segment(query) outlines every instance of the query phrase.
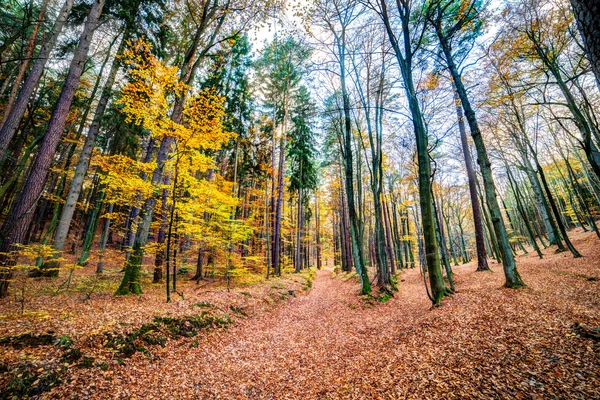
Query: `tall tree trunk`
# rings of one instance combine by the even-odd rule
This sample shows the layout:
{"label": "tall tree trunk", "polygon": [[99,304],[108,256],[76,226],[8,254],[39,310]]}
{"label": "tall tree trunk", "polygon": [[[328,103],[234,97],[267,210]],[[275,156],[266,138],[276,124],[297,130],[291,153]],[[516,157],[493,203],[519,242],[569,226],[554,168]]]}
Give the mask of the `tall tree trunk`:
{"label": "tall tree trunk", "polygon": [[386,1],[380,0],[382,11],[382,20],[385,26],[386,32],[399,64],[409,107],[411,114],[417,149],[418,173],[418,183],[419,199],[421,214],[422,232],[424,240],[424,252],[431,290],[431,299],[434,305],[438,305],[443,297],[449,292],[443,280],[435,230],[435,222],[433,208],[433,202],[431,194],[431,173],[430,156],[428,146],[428,136],[425,128],[422,114],[413,79],[412,62],[412,37],[409,28],[409,20],[410,10],[405,8],[409,3],[397,2],[402,21],[402,40],[404,44],[404,52],[400,47],[398,39],[394,33],[388,13]]}
{"label": "tall tree trunk", "polygon": [[316,264],[318,270],[322,269],[321,250],[321,234],[320,229],[321,231],[320,213],[319,200],[318,191],[315,194],[315,225],[316,233],[315,231],[316,238],[315,236]]}
{"label": "tall tree trunk", "polygon": [[475,230],[476,250],[478,260],[477,267],[477,271],[490,271],[487,261],[487,256],[485,248],[483,225],[481,209],[477,195],[476,177],[473,165],[464,123],[464,117],[461,102],[455,89],[454,96],[462,149],[466,167],[468,180],[470,198],[472,207],[473,218]]}
{"label": "tall tree trunk", "polygon": [[[66,0],[58,14],[56,21],[50,33],[44,42],[37,59],[27,77],[16,101],[0,130],[0,162],[5,158],[9,144],[16,133],[25,112],[31,96],[38,84],[44,71],[46,64],[66,21],[73,4],[75,0]],[[83,68],[84,59],[81,66]],[[78,75],[77,81],[80,79]],[[87,46],[85,50],[87,52]]]}
{"label": "tall tree trunk", "polygon": [[394,251],[393,252],[394,244],[392,237],[391,226],[389,214],[390,213],[389,208],[385,200],[385,196],[382,196],[382,204],[384,216],[385,224],[386,243],[387,257],[389,261],[391,275],[395,277],[396,271],[396,267]]}
{"label": "tall tree trunk", "polygon": [[95,206],[89,219],[88,225],[86,231],[85,237],[83,242],[81,254],[79,258],[78,265],[83,266],[87,265],[87,260],[89,257],[90,252],[93,245],[94,239],[97,229],[97,227],[100,217],[101,210],[103,206],[103,201],[105,194],[102,188],[100,188],[100,192],[95,201]]}
{"label": "tall tree trunk", "polygon": [[297,208],[297,224],[296,241],[295,260],[294,265],[295,263],[295,271],[296,273],[300,272],[302,260],[301,253],[302,231],[303,227],[302,224],[303,220],[302,211],[302,199],[301,201],[302,193],[302,189],[299,189],[298,193]]}
{"label": "tall tree trunk", "polygon": [[54,248],[59,256],[62,251],[66,241],[78,198],[79,198],[86,174],[88,170],[93,150],[100,127],[101,122],[109,100],[112,93],[112,89],[120,66],[120,56],[124,50],[131,31],[131,27],[127,27],[124,34],[114,59],[99,101],[96,107],[94,117],[79,157],[79,160],[75,170],[75,174],[71,182],[54,240]]}
{"label": "tall tree trunk", "polygon": [[479,181],[477,181],[478,195],[479,197],[485,224],[489,238],[491,254],[495,258],[498,263],[502,262],[498,243],[496,235],[491,222],[489,213],[485,204],[481,188],[480,189]]}
{"label": "tall tree trunk", "polygon": [[[338,51],[339,61],[340,82],[343,108],[343,139],[341,142],[345,181],[345,190],[347,205],[350,233],[352,257],[355,269],[361,280],[361,294],[369,294],[371,291],[370,283],[365,263],[362,230],[362,223],[355,203],[353,150],[352,145],[353,141],[351,123],[351,108],[346,79],[346,33],[344,29],[336,42]],[[359,181],[358,187],[359,192],[361,190]]]}
{"label": "tall tree trunk", "polygon": [[583,38],[586,54],[590,62],[591,67],[596,77],[597,84],[600,89],[600,23],[599,19],[600,11],[600,0],[571,0],[571,2],[579,30]]}
{"label": "tall tree trunk", "polygon": [[287,123],[288,107],[287,100],[284,109],[284,114],[282,128],[282,135],[280,139],[280,146],[279,163],[277,185],[277,197],[275,205],[274,216],[273,238],[272,249],[272,255],[273,273],[277,276],[281,275],[280,255],[281,253],[281,226],[283,202],[284,180],[285,159],[287,132]]}
{"label": "tall tree trunk", "polygon": [[[41,144],[30,174],[18,198],[8,215],[1,229],[0,256],[0,266],[9,267],[14,264],[14,259],[9,253],[15,250],[15,246],[22,242],[33,217],[33,210],[42,193],[48,172],[54,158],[57,147],[63,132],[70,107],[82,73],[91,41],[104,4],[104,0],[95,0],[88,16],[60,95],[51,117],[43,140]],[[12,273],[7,271],[0,274],[0,297],[6,296],[8,292],[8,281]],[[5,125],[9,125],[10,117]]]}
{"label": "tall tree trunk", "polygon": [[351,271],[353,267],[352,249],[352,245],[350,229],[350,224],[348,215],[347,198],[343,185],[340,188],[340,200],[341,208],[340,212],[341,244],[342,250],[341,254],[342,258],[342,269],[347,272]]}
{"label": "tall tree trunk", "polygon": [[[108,240],[111,222],[111,218],[109,217],[104,220],[101,239],[100,244],[100,248],[99,259],[96,270],[96,273],[99,274],[103,272],[104,264],[104,260],[106,248]],[[107,210],[107,213],[110,214],[113,212],[114,207],[114,203],[110,203]]]}
{"label": "tall tree trunk", "polygon": [[453,273],[450,264],[445,239],[443,232],[443,228],[441,216],[439,212],[437,202],[432,192],[433,209],[435,220],[434,220],[436,232],[436,236],[440,245],[440,250],[439,248],[442,263],[444,266],[446,273],[446,277],[450,285],[451,292],[454,292],[455,290],[454,284],[452,276]]}
{"label": "tall tree trunk", "polygon": [[399,263],[399,269],[404,269],[404,262],[402,252],[402,238],[400,234],[400,229],[398,221],[398,214],[396,202],[393,197],[391,201],[392,205],[392,209],[391,210],[393,227],[394,239],[394,250],[395,256]]}
{"label": "tall tree trunk", "polygon": [[496,190],[491,167],[491,163],[487,154],[487,150],[477,121],[475,113],[471,105],[459,71],[454,61],[449,42],[443,35],[440,29],[435,28],[450,72],[463,108],[475,145],[477,153],[477,157],[484,183],[484,190],[492,222],[499,244],[499,248],[502,260],[505,278],[505,287],[516,288],[525,286],[517,269],[515,260],[513,256],[506,229],[500,210],[496,194]]}

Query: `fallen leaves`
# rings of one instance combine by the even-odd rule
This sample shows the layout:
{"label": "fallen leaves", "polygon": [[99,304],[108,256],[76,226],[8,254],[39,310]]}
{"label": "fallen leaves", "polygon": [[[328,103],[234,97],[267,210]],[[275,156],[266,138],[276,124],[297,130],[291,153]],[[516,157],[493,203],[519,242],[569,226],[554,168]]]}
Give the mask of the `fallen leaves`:
{"label": "fallen leaves", "polygon": [[[529,287],[517,290],[502,288],[502,273],[477,273],[473,264],[455,267],[456,294],[442,302],[444,306],[430,310],[418,269],[402,271],[404,281],[393,299],[367,307],[357,295],[358,285],[354,280],[332,279],[329,270],[319,272],[309,295],[291,297],[286,286],[274,283],[233,292],[197,293],[177,306],[158,303],[151,293],[125,300],[110,298],[84,304],[83,316],[96,312],[96,319],[81,321],[82,315],[74,315],[62,328],[71,323],[76,327],[76,343],[86,338],[84,327],[98,329],[95,320],[107,320],[107,313],[116,313],[111,329],[130,331],[151,320],[158,307],[179,317],[215,306],[237,321],[227,329],[208,330],[192,338],[169,340],[163,349],[158,345],[153,358],[137,352],[122,365],[113,360],[107,360],[108,369],[68,367],[69,380],[43,394],[42,398],[64,398],[71,395],[84,398],[279,399],[345,399],[450,398],[465,399],[498,398],[575,398],[588,399],[600,397],[600,343],[577,334],[571,327],[575,323],[593,327],[600,326],[600,282],[579,277],[597,275],[600,268],[600,247],[593,234],[573,234],[573,241],[586,257],[578,259],[547,249],[543,261],[527,254],[518,258],[519,269]],[[3,321],[0,329],[5,332],[17,321]],[[493,270],[500,271],[500,265],[492,264]]]}

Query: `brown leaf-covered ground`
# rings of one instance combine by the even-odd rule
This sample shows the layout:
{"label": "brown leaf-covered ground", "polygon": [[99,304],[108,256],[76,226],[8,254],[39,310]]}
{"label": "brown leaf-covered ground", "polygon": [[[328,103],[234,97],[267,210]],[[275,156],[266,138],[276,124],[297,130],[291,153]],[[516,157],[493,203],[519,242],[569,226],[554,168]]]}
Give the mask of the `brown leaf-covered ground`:
{"label": "brown leaf-covered ground", "polygon": [[431,310],[418,269],[402,272],[398,294],[386,303],[365,300],[357,296],[358,284],[352,279],[345,281],[328,270],[319,271],[309,294],[289,298],[279,306],[255,312],[225,329],[213,329],[192,339],[170,340],[164,349],[158,346],[153,350],[154,358],[138,353],[121,365],[112,362],[109,369],[70,367],[64,383],[43,394],[41,398],[256,399],[305,399],[490,398],[587,399],[600,398],[600,343],[577,335],[571,326],[576,322],[600,327],[600,281],[593,278],[600,277],[600,241],[591,233],[576,233],[573,242],[585,256],[574,260],[569,253],[553,254],[551,249],[545,250],[545,258],[541,261],[533,253],[518,257],[518,267],[528,287],[520,290],[502,289],[503,275],[500,265],[492,263],[493,273],[475,273],[473,264],[454,267],[457,293],[443,301],[443,306]]}

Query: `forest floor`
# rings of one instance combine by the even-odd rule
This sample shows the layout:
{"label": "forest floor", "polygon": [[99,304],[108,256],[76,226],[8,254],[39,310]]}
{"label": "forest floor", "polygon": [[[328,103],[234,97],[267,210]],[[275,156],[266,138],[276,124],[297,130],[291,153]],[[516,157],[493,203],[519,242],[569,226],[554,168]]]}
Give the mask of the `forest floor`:
{"label": "forest floor", "polygon": [[[62,360],[63,372],[60,384],[41,394],[41,398],[256,399],[291,399],[504,398],[543,399],[564,398],[587,399],[600,398],[600,342],[577,334],[574,323],[600,327],[600,241],[591,233],[573,233],[573,242],[585,257],[574,260],[569,253],[554,254],[553,249],[546,249],[542,261],[534,253],[518,256],[518,267],[528,287],[517,290],[503,288],[503,273],[499,264],[490,263],[494,272],[476,272],[474,263],[454,267],[457,294],[443,300],[441,307],[431,309],[418,269],[402,271],[397,294],[385,303],[357,296],[358,282],[346,274],[335,275],[330,269],[318,270],[311,291],[301,292],[310,286],[310,278],[285,280],[259,285],[244,294],[239,290],[226,294],[237,306],[227,305],[222,294],[198,292],[168,305],[169,315],[188,316],[194,303],[204,305],[222,317],[226,310],[234,323],[221,324],[210,321],[216,327],[191,338],[181,337],[135,352],[129,358],[108,357],[105,351],[95,350],[92,329],[96,331],[117,326],[116,321],[131,323],[128,329],[166,309],[158,307],[151,296],[118,300],[120,311],[110,319],[99,301],[77,302],[82,312],[59,325],[57,316],[29,326],[30,331],[40,333],[51,327],[59,335],[68,330],[90,362]],[[39,348],[52,354],[51,345],[27,350],[4,345],[0,358],[24,363],[27,358],[40,357]],[[24,326],[12,319],[0,320],[0,336],[13,334]],[[34,363],[41,371],[50,367],[47,360]],[[107,297],[101,299],[110,311],[113,298]],[[137,312],[129,311],[135,301]]]}

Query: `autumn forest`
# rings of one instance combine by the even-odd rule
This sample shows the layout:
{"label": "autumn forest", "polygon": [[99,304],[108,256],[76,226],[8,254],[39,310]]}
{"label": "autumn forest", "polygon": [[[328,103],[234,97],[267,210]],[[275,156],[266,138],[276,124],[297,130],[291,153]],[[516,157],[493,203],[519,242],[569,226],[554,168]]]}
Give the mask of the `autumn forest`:
{"label": "autumn forest", "polygon": [[167,399],[472,399],[600,399],[600,1],[589,0],[0,0],[0,399]]}

